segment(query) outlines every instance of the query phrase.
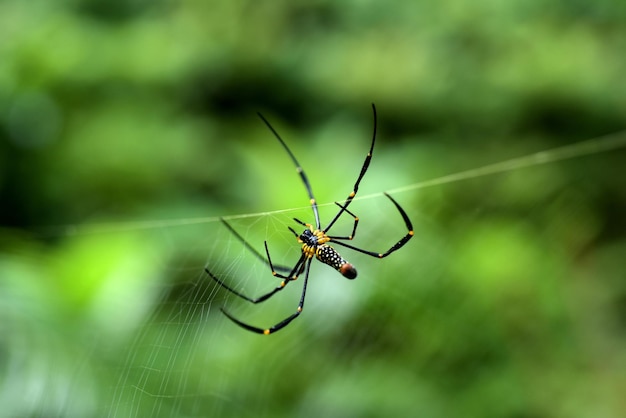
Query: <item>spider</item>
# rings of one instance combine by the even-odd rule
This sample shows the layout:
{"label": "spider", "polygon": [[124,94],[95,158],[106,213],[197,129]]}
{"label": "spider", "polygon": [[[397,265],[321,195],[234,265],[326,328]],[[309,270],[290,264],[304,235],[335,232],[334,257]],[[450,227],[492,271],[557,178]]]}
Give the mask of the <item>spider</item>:
{"label": "spider", "polygon": [[[238,319],[223,308],[220,309],[226,316],[236,324],[245,329],[260,334],[268,335],[284,328],[300,315],[303,310],[311,263],[314,257],[335,269],[348,279],[354,279],[358,276],[354,266],[343,258],[329,243],[330,242],[376,258],[384,258],[404,246],[414,235],[412,223],[404,210],[391,196],[385,193],[386,197],[394,204],[402,217],[408,231],[400,240],[386,251],[381,253],[358,248],[343,241],[350,241],[354,239],[357,229],[359,218],[347,208],[355,198],[360,183],[370,165],[376,137],[377,119],[375,104],[372,104],[374,121],[372,142],[368,153],[355,183],[352,191],[342,204],[334,202],[340,209],[326,226],[322,229],[317,205],[312,189],[306,174],[292,152],[277,132],[261,113],[257,114],[284,148],[294,164],[310,199],[310,203],[315,219],[315,224],[306,223],[294,217],[295,222],[306,228],[300,235],[293,228],[288,227],[301,245],[301,254],[298,260],[292,268],[273,264],[266,240],[264,243],[267,259],[244,240],[242,236],[223,219],[222,221],[232,234],[249,250],[270,268],[273,276],[283,279],[279,285],[269,292],[256,298],[249,297],[230,287],[205,267],[205,272],[222,287],[237,296],[249,302],[256,304],[265,301],[286,287],[288,283],[296,280],[304,272],[304,281],[301,296],[295,313],[268,328],[261,328],[247,324]],[[345,212],[352,217],[354,222],[351,234],[346,236],[327,235],[329,231]]]}

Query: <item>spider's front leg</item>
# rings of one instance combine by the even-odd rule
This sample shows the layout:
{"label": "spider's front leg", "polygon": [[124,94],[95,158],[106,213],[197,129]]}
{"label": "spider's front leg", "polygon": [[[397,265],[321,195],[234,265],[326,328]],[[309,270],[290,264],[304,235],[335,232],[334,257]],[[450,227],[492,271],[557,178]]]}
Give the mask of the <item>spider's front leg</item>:
{"label": "spider's front leg", "polygon": [[379,258],[383,258],[396,251],[406,244],[414,235],[413,227],[411,222],[408,216],[402,207],[398,203],[396,200],[386,193],[383,194],[390,199],[397,209],[401,215],[405,223],[405,225],[408,231],[399,241],[389,248],[386,252],[382,253],[361,249],[338,240],[334,241],[337,244],[364,254]]}
{"label": "spider's front leg", "polygon": [[[337,236],[327,235],[330,239],[353,240],[355,236],[359,220],[358,216],[357,216],[349,210],[344,206],[337,202],[334,203],[342,209],[338,215],[339,215],[344,212],[346,212],[351,216],[353,217],[354,221],[352,233],[348,236]],[[325,232],[330,228],[328,228],[323,232]]]}

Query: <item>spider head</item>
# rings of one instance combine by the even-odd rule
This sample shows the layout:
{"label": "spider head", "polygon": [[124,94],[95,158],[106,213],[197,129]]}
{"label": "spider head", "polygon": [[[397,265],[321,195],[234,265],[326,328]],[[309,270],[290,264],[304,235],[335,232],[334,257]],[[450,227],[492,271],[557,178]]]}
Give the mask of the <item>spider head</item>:
{"label": "spider head", "polygon": [[311,247],[314,247],[318,245],[318,237],[309,229],[305,229],[301,235],[299,237],[300,240],[305,244]]}

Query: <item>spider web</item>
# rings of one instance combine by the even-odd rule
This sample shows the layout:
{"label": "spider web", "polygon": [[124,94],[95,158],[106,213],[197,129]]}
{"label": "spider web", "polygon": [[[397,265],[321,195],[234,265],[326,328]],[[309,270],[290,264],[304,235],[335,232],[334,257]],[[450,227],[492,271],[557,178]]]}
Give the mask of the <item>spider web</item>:
{"label": "spider web", "polygon": [[[5,0],[0,3],[0,196],[0,355],[0,417],[288,417],[569,418],[624,417],[626,409],[626,188],[624,184],[626,132],[593,138],[625,127],[624,40],[626,1],[332,2]],[[307,172],[325,222],[351,190],[371,137],[370,100],[378,104],[380,133],[370,168],[350,209],[361,218],[353,245],[382,252],[406,233],[401,217],[383,193],[388,191],[409,214],[416,234],[401,250],[382,260],[337,247],[360,273],[354,281],[313,259],[304,313],[279,333],[263,337],[243,330],[220,313],[221,306],[246,323],[267,328],[293,313],[301,295],[302,277],[263,304],[253,305],[224,290],[204,273],[205,266],[239,292],[256,297],[277,286],[267,266],[219,221],[222,216],[262,255],[266,240],[275,263],[290,266],[300,255],[290,227],[301,229],[291,218],[313,221],[306,194],[288,157],[253,113],[260,110],[286,139]],[[344,214],[331,233],[350,233],[353,220]],[[83,223],[38,231],[33,225],[57,222]]]}
{"label": "spider web", "polygon": [[[585,393],[583,412],[595,414],[597,405],[620,408],[610,390],[624,382],[610,371],[623,367],[623,341],[611,336],[608,294],[585,281],[599,273],[607,290],[612,290],[609,274],[601,268],[624,240],[624,230],[612,230],[614,244],[582,250],[581,260],[546,256],[552,252],[567,253],[567,245],[585,247],[594,226],[580,197],[581,185],[603,190],[605,177],[622,170],[626,133],[620,133],[516,157],[411,183],[402,178],[389,188],[379,182],[384,169],[401,166],[388,161],[382,146],[350,209],[361,218],[354,245],[382,252],[406,233],[400,216],[382,192],[390,192],[410,215],[416,234],[406,247],[382,261],[338,247],[343,256],[357,267],[360,277],[350,282],[322,263],[313,262],[304,313],[286,329],[267,337],[249,333],[230,322],[218,309],[223,306],[243,321],[262,327],[272,326],[295,311],[303,280],[292,283],[272,299],[254,306],[223,290],[203,272],[206,265],[232,287],[250,296],[262,295],[278,284],[268,267],[223,226],[220,216],[74,226],[57,235],[71,235],[95,249],[103,242],[118,247],[121,260],[105,276],[108,284],[98,292],[102,300],[94,302],[93,332],[83,335],[70,353],[58,336],[33,334],[22,328],[16,335],[38,335],[29,345],[45,344],[50,354],[42,359],[54,370],[73,370],[67,381],[51,376],[44,386],[29,385],[30,415],[97,416],[214,417],[279,416],[384,416],[405,415],[419,404],[435,416],[453,416],[473,402],[474,391],[448,404],[450,386],[494,378],[496,386],[487,385],[487,400],[508,392],[507,402],[488,415],[545,404],[540,393],[560,384],[556,377],[534,377],[544,362],[573,380],[573,389],[557,396],[561,415],[583,408],[569,397],[588,387],[583,385],[592,373],[599,382],[598,392]],[[299,229],[292,218],[312,221],[311,207],[303,206],[256,213],[223,216],[255,250],[263,255],[266,240],[275,264],[292,266],[300,251],[288,226]],[[7,370],[8,381],[27,381],[32,360],[13,357],[7,364],[26,364],[26,370]],[[608,352],[612,360],[591,370],[577,370],[579,361],[589,361]],[[338,211],[332,200],[319,200],[322,223]],[[505,222],[508,200],[525,209],[513,224]],[[336,234],[350,233],[353,220],[346,214],[331,231]],[[530,371],[510,370],[505,355],[516,365],[531,360],[541,363]],[[455,381],[436,380],[447,375],[446,366],[466,377]],[[539,351],[542,344],[555,345],[558,359]],[[382,378],[388,379],[393,392],[378,395]],[[450,207],[445,204],[451,193],[464,207]],[[352,177],[335,198],[345,198]],[[23,317],[15,310],[15,324],[31,322]],[[71,388],[59,397],[53,387]],[[3,396],[23,396],[6,389]],[[314,190],[318,179],[310,175]],[[492,317],[502,314],[504,323]]]}
{"label": "spider web", "polygon": [[[465,284],[462,273],[454,284],[449,281],[462,268],[465,255],[454,252],[460,248],[450,235],[452,226],[433,219],[428,208],[445,213],[445,196],[452,189],[458,193],[488,190],[492,193],[468,195],[464,211],[473,223],[481,224],[498,216],[498,203],[509,198],[529,200],[519,225],[530,225],[542,216],[551,191],[571,188],[580,178],[562,176],[556,184],[544,183],[545,178],[568,172],[562,166],[587,160],[587,172],[580,175],[597,184],[603,176],[601,168],[617,167],[623,161],[626,136],[624,132],[559,148],[546,150],[418,182],[406,182],[384,189],[376,180],[387,165],[382,151],[350,208],[361,218],[354,245],[382,252],[405,234],[403,222],[382,191],[393,195],[412,218],[416,234],[406,247],[383,261],[340,248],[342,255],[358,267],[359,279],[349,282],[327,266],[313,262],[304,313],[286,329],[269,337],[249,333],[229,322],[218,309],[223,306],[243,321],[262,327],[271,326],[295,311],[303,282],[296,281],[275,297],[257,306],[244,302],[218,286],[203,271],[205,265],[234,288],[254,297],[270,290],[278,283],[267,267],[214,217],[76,226],[65,232],[91,240],[111,239],[123,247],[125,242],[147,242],[145,253],[135,255],[130,270],[146,280],[129,278],[128,271],[119,274],[129,290],[124,294],[104,293],[102,304],[111,304],[105,322],[111,329],[89,335],[87,347],[77,351],[74,382],[92,381],[88,376],[104,376],[89,388],[74,383],[69,400],[64,403],[65,415],[122,417],[149,416],[167,417],[234,416],[362,416],[373,408],[391,415],[410,410],[417,400],[433,408],[433,416],[443,416],[457,409],[445,406],[443,396],[407,370],[378,371],[409,389],[388,399],[379,391],[381,382],[369,380],[366,360],[400,348],[416,353],[417,363],[408,366],[427,374],[446,361],[446,346],[465,345],[480,351],[473,355],[490,357],[467,331],[458,336],[459,329],[480,327],[481,315],[466,318],[468,302],[455,293]],[[223,216],[262,255],[267,240],[274,263],[292,266],[300,252],[287,225],[299,229],[292,219],[312,220],[309,206]],[[478,240],[494,239],[493,257],[525,257],[524,264],[537,264],[537,278],[560,277],[571,268],[544,264],[541,250],[520,247],[509,252],[497,246],[500,242],[487,231],[481,237],[464,236],[462,242],[471,247]],[[490,292],[505,292],[485,274],[496,267],[488,265],[479,269],[474,297],[489,299]],[[534,243],[526,226],[509,227],[502,223],[510,238],[522,236],[521,243]],[[428,352],[426,356],[407,335],[407,322],[417,334],[428,334],[431,340],[421,342]],[[331,199],[319,202],[321,220],[329,220],[337,209]],[[528,183],[527,196],[507,196],[507,184]],[[559,325],[568,309],[560,306],[545,314]],[[346,214],[332,230],[350,232],[353,220]],[[348,385],[368,394],[368,400],[353,397]],[[522,379],[503,379],[525,387]],[[166,255],[182,254],[173,264]],[[554,220],[547,227],[558,230],[560,226]],[[92,358],[105,359],[101,364],[94,364]],[[587,399],[603,400],[598,393]],[[45,410],[34,411],[32,415],[45,415]],[[508,269],[495,275],[506,278]],[[541,332],[529,327],[523,333]],[[499,379],[498,374],[479,377]],[[519,390],[514,384],[503,390]],[[439,305],[441,311],[426,308]],[[343,189],[336,198],[346,197]],[[347,179],[346,190],[353,184]],[[477,366],[469,360],[467,367]]]}

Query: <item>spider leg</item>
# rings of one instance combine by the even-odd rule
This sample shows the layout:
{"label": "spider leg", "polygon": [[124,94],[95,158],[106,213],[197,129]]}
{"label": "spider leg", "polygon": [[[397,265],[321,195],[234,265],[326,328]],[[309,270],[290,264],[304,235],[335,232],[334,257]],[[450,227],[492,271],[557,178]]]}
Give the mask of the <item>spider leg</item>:
{"label": "spider leg", "polygon": [[288,272],[292,269],[290,267],[279,265],[272,267],[270,263],[253,247],[224,219],[220,218],[221,221],[226,227],[244,246],[247,249],[257,257],[261,261],[268,266],[273,270],[284,272]]}
{"label": "spider leg", "polygon": [[374,120],[372,140],[370,149],[366,157],[362,167],[359,175],[354,185],[353,190],[348,196],[340,210],[330,222],[326,228],[324,228],[323,232],[326,233],[334,224],[348,207],[356,195],[361,181],[365,174],[370,164],[372,156],[375,143],[377,127],[377,119],[376,108],[374,104],[372,103],[373,114]]}
{"label": "spider leg", "polygon": [[[280,274],[273,268],[273,263],[272,263],[269,251],[267,244],[267,241],[264,242],[268,261],[269,261],[269,265],[273,276],[280,278],[287,279],[290,281],[296,280],[298,276],[303,272],[304,266],[303,260],[307,257],[303,254],[294,268],[290,272],[287,276]],[[300,266],[300,270],[296,272],[297,266]]]}
{"label": "spider leg", "polygon": [[291,281],[296,280],[299,274],[303,271],[306,258],[305,254],[303,254],[298,261],[288,276],[279,275],[273,271],[273,274],[278,277],[285,279],[279,285],[269,292],[256,298],[249,297],[243,294],[229,286],[205,267],[205,272],[221,286],[230,292],[243,299],[255,304],[265,301],[281,290]]}
{"label": "spider leg", "polygon": [[337,240],[337,239],[342,240],[350,240],[354,239],[356,232],[359,220],[358,216],[357,216],[346,208],[346,207],[342,205],[337,202],[334,203],[347,213],[352,216],[354,220],[354,224],[352,232],[349,236],[334,236],[328,235],[329,238]]}
{"label": "spider leg", "polygon": [[304,261],[305,271],[305,275],[301,297],[295,313],[294,313],[278,323],[266,329],[256,327],[243,322],[233,316],[223,308],[221,310],[228,318],[241,327],[245,329],[259,334],[268,335],[277,331],[287,326],[292,321],[301,314],[304,304],[307,287],[310,268],[312,257]]}
{"label": "spider leg", "polygon": [[399,249],[403,246],[413,237],[414,233],[412,224],[408,216],[401,206],[389,195],[386,192],[385,194],[392,202],[396,207],[400,213],[403,219],[408,230],[408,233],[403,237],[395,244],[384,253],[380,253],[372,251],[364,250],[348,244],[336,240],[332,242],[337,244],[351,249],[364,254],[379,258],[383,258],[394,252]]}
{"label": "spider leg", "polygon": [[307,192],[309,197],[311,206],[313,211],[316,223],[316,229],[320,229],[320,219],[316,201],[310,183],[306,174],[304,170],[301,166],[292,152],[277,132],[261,113],[258,113],[258,115],[266,125],[272,132],[276,138],[281,144],[288,154],[292,160],[296,168],[297,173],[299,174]]}

